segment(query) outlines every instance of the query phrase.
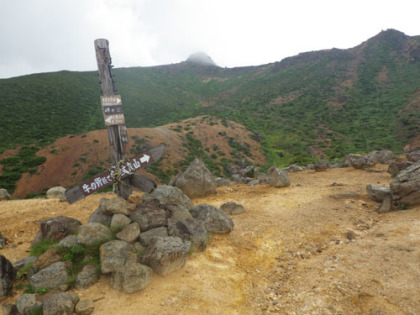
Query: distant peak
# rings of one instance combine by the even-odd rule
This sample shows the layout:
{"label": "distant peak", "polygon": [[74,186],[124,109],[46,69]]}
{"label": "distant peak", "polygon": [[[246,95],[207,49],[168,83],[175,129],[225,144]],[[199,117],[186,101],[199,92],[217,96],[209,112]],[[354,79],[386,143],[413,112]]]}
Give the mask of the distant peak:
{"label": "distant peak", "polygon": [[213,66],[217,66],[211,58],[206,53],[202,52],[197,52],[193,54],[189,56],[190,57],[186,60],[187,62],[202,65]]}

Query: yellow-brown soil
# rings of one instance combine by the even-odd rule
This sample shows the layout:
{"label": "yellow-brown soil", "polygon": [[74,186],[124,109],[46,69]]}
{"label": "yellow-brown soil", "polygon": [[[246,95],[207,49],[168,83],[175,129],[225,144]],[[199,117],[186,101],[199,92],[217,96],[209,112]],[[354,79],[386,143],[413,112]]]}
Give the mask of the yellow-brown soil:
{"label": "yellow-brown soil", "polygon": [[[385,172],[369,172],[347,168],[317,173],[310,170],[289,174],[292,185],[286,188],[273,188],[266,185],[251,187],[244,185],[235,185],[219,188],[217,194],[206,198],[192,200],[195,204],[206,203],[218,206],[227,201],[233,201],[241,204],[247,209],[244,214],[233,216],[235,227],[233,232],[227,235],[217,235],[212,237],[205,252],[193,253],[181,270],[162,277],[155,274],[151,284],[142,291],[128,294],[112,289],[109,277],[103,276],[99,283],[86,290],[77,292],[81,298],[90,298],[96,300],[94,314],[264,314],[272,313],[287,314],[420,314],[420,206],[407,210],[380,214],[375,211],[377,204],[367,199],[365,189],[366,184],[389,184],[391,177]],[[97,206],[101,197],[113,195],[94,195],[72,205],[51,200],[4,201],[0,203],[0,230],[11,242],[0,252],[13,262],[28,255],[29,244],[38,229],[36,222],[44,218],[62,215],[78,218],[84,223]],[[358,193],[360,197],[352,199],[331,199],[330,195],[349,192]],[[13,302],[18,294],[1,302]],[[383,171],[386,166],[382,166],[377,169]]]}

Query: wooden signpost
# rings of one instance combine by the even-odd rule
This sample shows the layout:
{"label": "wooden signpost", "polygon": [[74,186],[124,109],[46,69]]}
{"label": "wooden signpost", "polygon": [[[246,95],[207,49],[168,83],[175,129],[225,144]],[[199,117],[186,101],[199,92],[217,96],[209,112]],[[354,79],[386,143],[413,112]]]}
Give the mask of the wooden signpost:
{"label": "wooden signpost", "polygon": [[108,135],[110,146],[111,161],[114,165],[104,172],[66,191],[65,195],[70,204],[79,200],[103,188],[112,184],[116,185],[118,196],[126,199],[130,196],[133,186],[149,193],[156,186],[154,182],[147,178],[133,173],[133,172],[158,160],[163,154],[165,149],[165,145],[161,144],[133,158],[127,159],[128,139],[123,110],[122,100],[120,95],[115,95],[115,89],[111,71],[112,67],[108,41],[105,39],[97,39],[95,42],[95,48],[102,94],[101,101],[105,124],[108,129]]}

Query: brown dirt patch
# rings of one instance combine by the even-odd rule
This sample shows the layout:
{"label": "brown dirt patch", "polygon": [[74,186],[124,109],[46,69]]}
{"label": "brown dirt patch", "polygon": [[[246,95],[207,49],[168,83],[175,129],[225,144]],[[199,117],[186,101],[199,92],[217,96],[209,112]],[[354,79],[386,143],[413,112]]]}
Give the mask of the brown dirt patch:
{"label": "brown dirt patch", "polygon": [[[163,277],[154,275],[153,283],[141,292],[126,294],[112,289],[109,284],[110,279],[105,277],[97,284],[87,290],[77,292],[81,298],[103,299],[96,301],[94,314],[249,314],[420,314],[420,205],[409,210],[380,214],[375,211],[376,204],[366,198],[365,188],[367,184],[388,184],[391,178],[386,172],[377,173],[345,168],[321,172],[307,171],[289,174],[292,183],[290,187],[277,189],[264,185],[249,187],[245,185],[234,185],[218,189],[217,195],[193,200],[195,204],[206,203],[218,206],[227,201],[235,201],[245,206],[247,212],[233,217],[235,228],[231,234],[213,236],[206,251],[192,254],[183,269]],[[94,195],[72,205],[51,200],[0,201],[0,230],[11,242],[0,252],[12,261],[26,256],[30,241],[35,235],[37,228],[36,221],[46,217],[65,215],[77,218],[84,222],[96,208],[102,195]],[[331,199],[330,195],[348,192],[358,193],[360,197],[353,199]],[[17,296],[2,302],[12,302]],[[385,170],[387,166],[380,166],[379,170]]]}

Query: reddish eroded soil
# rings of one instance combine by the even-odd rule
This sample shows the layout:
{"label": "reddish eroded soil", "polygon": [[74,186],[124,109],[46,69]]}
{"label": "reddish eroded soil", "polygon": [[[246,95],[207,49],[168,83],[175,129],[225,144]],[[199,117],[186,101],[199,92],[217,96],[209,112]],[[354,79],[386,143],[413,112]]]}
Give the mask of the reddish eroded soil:
{"label": "reddish eroded soil", "polygon": [[[217,194],[206,198],[192,200],[195,204],[206,203],[218,206],[230,200],[241,204],[247,209],[244,214],[233,216],[235,226],[234,231],[227,235],[216,235],[212,237],[205,252],[193,253],[181,270],[162,277],[155,274],[151,284],[140,292],[128,294],[110,288],[110,278],[103,275],[100,282],[87,290],[77,292],[81,298],[97,299],[94,314],[268,314],[420,314],[420,205],[408,210],[379,214],[374,209],[379,205],[367,199],[365,189],[366,184],[388,185],[391,177],[385,172],[369,172],[346,168],[317,173],[311,170],[289,174],[292,186],[284,188],[275,188],[265,185],[251,187],[244,185],[235,185],[219,188]],[[25,257],[31,241],[37,230],[37,221],[43,218],[61,215],[75,217],[85,223],[90,214],[98,207],[100,197],[113,195],[93,195],[72,205],[52,200],[0,201],[0,230],[10,241],[6,249],[0,250],[2,254],[12,261]],[[329,195],[357,192],[361,196],[351,199],[331,199]],[[1,302],[13,302],[17,295]],[[384,171],[387,166],[379,166],[377,170]]]}

